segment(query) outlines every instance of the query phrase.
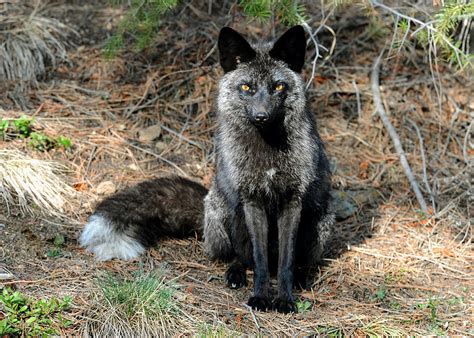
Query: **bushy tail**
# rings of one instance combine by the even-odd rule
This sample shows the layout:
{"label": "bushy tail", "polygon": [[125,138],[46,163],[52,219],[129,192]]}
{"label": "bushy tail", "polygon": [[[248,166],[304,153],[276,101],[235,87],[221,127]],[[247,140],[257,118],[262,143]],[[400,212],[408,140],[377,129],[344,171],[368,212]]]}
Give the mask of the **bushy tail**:
{"label": "bushy tail", "polygon": [[203,202],[207,189],[197,183],[181,177],[173,176],[153,179],[125,189],[105,199],[97,206],[95,211],[90,217],[80,237],[80,244],[95,255],[97,260],[108,260],[113,258],[126,259],[131,259],[143,253],[148,246],[155,244],[158,239],[163,236],[178,237],[186,237],[195,234],[202,235],[204,209]]}

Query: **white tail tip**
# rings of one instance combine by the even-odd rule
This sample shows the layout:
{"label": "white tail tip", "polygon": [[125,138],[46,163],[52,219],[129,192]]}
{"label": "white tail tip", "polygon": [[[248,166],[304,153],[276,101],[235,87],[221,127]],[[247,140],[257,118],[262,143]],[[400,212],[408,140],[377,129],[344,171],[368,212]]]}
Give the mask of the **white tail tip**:
{"label": "white tail tip", "polygon": [[92,252],[95,256],[96,260],[105,261],[115,258],[126,260],[129,260],[137,257],[145,251],[145,247],[137,240],[124,232],[118,232],[110,220],[100,215],[92,215],[85,227],[79,239],[81,246],[86,248],[87,251]]}

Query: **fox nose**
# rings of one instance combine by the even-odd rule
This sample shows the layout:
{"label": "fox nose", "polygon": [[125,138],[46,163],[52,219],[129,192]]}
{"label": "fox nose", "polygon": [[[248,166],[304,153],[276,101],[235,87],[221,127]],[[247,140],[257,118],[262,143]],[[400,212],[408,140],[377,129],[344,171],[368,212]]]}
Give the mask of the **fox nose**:
{"label": "fox nose", "polygon": [[258,112],[255,116],[256,123],[257,122],[266,122],[269,118],[269,114],[265,112]]}

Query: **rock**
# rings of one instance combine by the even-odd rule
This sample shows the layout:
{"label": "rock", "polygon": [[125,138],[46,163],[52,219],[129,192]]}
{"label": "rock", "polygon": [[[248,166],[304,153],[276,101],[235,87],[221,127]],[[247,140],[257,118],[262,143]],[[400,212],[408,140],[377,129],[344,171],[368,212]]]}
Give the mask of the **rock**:
{"label": "rock", "polygon": [[332,209],[334,212],[337,220],[341,220],[346,219],[352,216],[357,210],[357,206],[353,203],[352,198],[347,192],[334,190],[331,191],[332,201]]}
{"label": "rock", "polygon": [[359,208],[365,205],[374,203],[380,197],[376,189],[367,189],[365,190],[349,191],[335,190],[331,191],[332,200],[331,207],[334,212],[336,216],[336,219],[341,220],[351,217]]}
{"label": "rock", "polygon": [[155,146],[156,150],[160,153],[164,151],[168,146],[168,144],[166,142],[160,141],[155,144]]}
{"label": "rock", "polygon": [[128,165],[128,168],[134,171],[138,171],[139,169],[139,168],[136,164],[132,163],[133,164]]}
{"label": "rock", "polygon": [[158,138],[161,134],[161,126],[159,125],[155,125],[148,127],[139,131],[139,141],[145,143],[149,143]]}
{"label": "rock", "polygon": [[0,280],[6,281],[4,280],[10,280],[15,279],[15,276],[13,274],[6,272],[0,272]]}
{"label": "rock", "polygon": [[115,184],[111,181],[104,181],[99,184],[96,189],[95,188],[97,194],[102,195],[109,195],[115,193],[117,189],[116,188]]}

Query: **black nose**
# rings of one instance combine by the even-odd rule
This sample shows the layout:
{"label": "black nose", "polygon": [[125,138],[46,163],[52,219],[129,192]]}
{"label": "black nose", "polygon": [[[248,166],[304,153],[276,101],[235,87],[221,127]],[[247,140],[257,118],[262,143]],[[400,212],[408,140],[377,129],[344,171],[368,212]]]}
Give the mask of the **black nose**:
{"label": "black nose", "polygon": [[257,122],[266,122],[269,118],[269,117],[268,113],[264,112],[258,112],[255,116],[256,123]]}

